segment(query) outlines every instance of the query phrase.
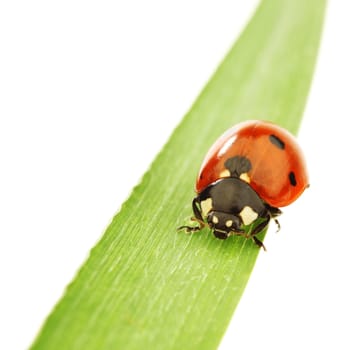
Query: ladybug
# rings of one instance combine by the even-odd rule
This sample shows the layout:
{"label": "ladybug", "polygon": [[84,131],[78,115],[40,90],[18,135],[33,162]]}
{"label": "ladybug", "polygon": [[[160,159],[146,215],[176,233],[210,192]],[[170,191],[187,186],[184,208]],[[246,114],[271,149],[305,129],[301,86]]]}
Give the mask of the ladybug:
{"label": "ladybug", "polygon": [[197,196],[192,200],[193,220],[197,222],[198,226],[180,226],[179,230],[185,229],[188,233],[198,231],[205,227],[209,227],[217,238],[225,239],[233,235],[238,235],[251,239],[260,247],[265,248],[263,244],[256,236],[267,227],[271,219],[275,221],[279,230],[280,226],[276,218],[282,213],[279,207],[284,207],[294,202],[309,185],[306,165],[302,151],[295,138],[291,133],[279,126],[270,122],[255,120],[250,120],[236,125],[225,132],[212,146],[205,157],[200,169],[196,182],[196,190]]}

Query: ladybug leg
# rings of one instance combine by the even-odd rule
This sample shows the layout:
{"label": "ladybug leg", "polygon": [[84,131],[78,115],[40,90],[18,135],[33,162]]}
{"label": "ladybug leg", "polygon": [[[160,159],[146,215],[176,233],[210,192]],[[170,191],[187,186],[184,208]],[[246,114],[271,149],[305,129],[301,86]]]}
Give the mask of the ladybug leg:
{"label": "ladybug leg", "polygon": [[266,219],[265,220],[257,225],[247,236],[247,238],[252,238],[255,244],[260,248],[263,248],[265,252],[266,251],[266,247],[264,246],[263,242],[256,237],[256,235],[263,231],[268,225],[270,221],[271,216],[268,211],[266,217],[262,217]]}
{"label": "ladybug leg", "polygon": [[177,231],[185,230],[186,233],[193,233],[199,231],[204,227],[205,227],[205,223],[201,222],[200,222],[194,218],[191,218],[191,220],[197,221],[199,224],[199,226],[186,226],[188,225],[181,226],[177,228]]}
{"label": "ladybug leg", "polygon": [[249,235],[251,237],[252,237],[258,234],[264,230],[268,225],[270,221],[270,216],[267,216],[265,221],[264,221],[260,223],[253,229]]}
{"label": "ladybug leg", "polygon": [[264,244],[255,236],[264,230],[268,225],[272,218],[275,222],[277,226],[277,233],[280,229],[280,224],[276,218],[277,217],[282,214],[282,211],[278,208],[270,206],[266,204],[267,211],[266,215],[261,218],[265,218],[265,220],[256,226],[248,236],[247,234],[247,238],[252,238],[257,245],[258,245],[260,249],[261,247],[266,251]]}
{"label": "ladybug leg", "polygon": [[257,237],[253,236],[252,238],[254,242],[259,248],[263,248],[264,251],[266,251],[266,247],[264,246],[263,242],[258,239]]}
{"label": "ladybug leg", "polygon": [[235,230],[230,231],[228,235],[231,236],[237,235],[240,236],[246,237],[246,231],[243,229],[236,228]]}
{"label": "ladybug leg", "polygon": [[277,229],[276,233],[280,231],[281,227],[280,223],[279,222],[276,218],[273,218],[275,223],[277,227]]}
{"label": "ladybug leg", "polygon": [[267,225],[269,221],[269,219],[268,219],[257,226],[252,232],[248,233],[244,230],[242,230],[232,231],[232,235],[237,235],[247,238],[245,239],[250,239],[250,237],[259,248],[263,248],[265,252],[266,250],[266,249],[264,245],[255,235],[262,231]]}
{"label": "ladybug leg", "polygon": [[199,201],[197,197],[193,199],[192,204],[192,209],[195,216],[195,217],[191,219],[199,222],[204,224],[204,220],[202,216],[201,212],[199,208]]}
{"label": "ladybug leg", "polygon": [[185,230],[186,233],[191,233],[199,231],[204,227],[206,226],[206,223],[205,223],[200,210],[199,211],[198,204],[199,202],[197,198],[194,198],[192,202],[192,208],[194,215],[195,216],[191,218],[192,221],[196,221],[199,225],[200,226],[186,226],[188,225],[181,226],[177,228],[178,231],[183,230]]}
{"label": "ladybug leg", "polygon": [[269,212],[270,216],[274,221],[277,226],[277,232],[279,232],[281,227],[281,226],[279,222],[276,218],[282,214],[282,211],[278,208],[266,205]]}

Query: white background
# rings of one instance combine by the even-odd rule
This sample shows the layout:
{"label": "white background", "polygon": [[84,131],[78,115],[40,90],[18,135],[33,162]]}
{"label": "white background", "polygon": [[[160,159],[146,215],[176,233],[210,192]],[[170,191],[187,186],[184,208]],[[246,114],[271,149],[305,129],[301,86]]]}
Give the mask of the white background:
{"label": "white background", "polygon": [[[115,213],[190,106],[252,13],[257,1],[180,1],[169,3],[154,0],[121,2],[63,1],[5,1],[0,4],[0,156],[0,349],[23,349],[28,347],[41,324]],[[261,253],[250,281],[220,348],[231,349],[234,343],[236,349],[301,349],[318,348],[349,349],[350,301],[349,269],[350,265],[349,194],[349,160],[350,141],[347,120],[350,114],[350,62],[349,39],[350,27],[348,2],[335,0],[330,3],[318,65],[299,137],[307,157],[311,176],[311,187],[295,204],[284,210],[281,233],[275,234],[273,224],[265,242],[269,252]]]}

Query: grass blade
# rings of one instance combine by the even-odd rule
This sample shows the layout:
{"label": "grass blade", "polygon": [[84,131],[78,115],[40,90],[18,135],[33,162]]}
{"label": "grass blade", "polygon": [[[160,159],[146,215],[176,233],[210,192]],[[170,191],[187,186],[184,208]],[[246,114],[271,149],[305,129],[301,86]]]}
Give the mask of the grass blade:
{"label": "grass blade", "polygon": [[273,120],[295,133],[298,129],[314,69],[325,7],[325,0],[263,0],[249,24],[177,129],[113,220],[100,241],[92,250],[89,257],[48,318],[31,349],[212,349],[217,347],[245,287],[259,251],[252,242],[239,238],[220,241],[213,238],[208,231],[192,236],[176,233],[176,229],[191,213],[194,180],[205,151],[224,130],[237,122],[251,118]]}

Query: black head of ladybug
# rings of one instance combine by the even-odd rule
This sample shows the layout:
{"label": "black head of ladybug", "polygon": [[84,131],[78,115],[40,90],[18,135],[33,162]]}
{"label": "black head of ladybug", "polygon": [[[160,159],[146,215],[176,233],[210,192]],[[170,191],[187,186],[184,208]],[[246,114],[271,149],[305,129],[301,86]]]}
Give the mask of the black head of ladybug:
{"label": "black head of ladybug", "polygon": [[240,232],[244,233],[244,230],[239,229],[242,225],[242,221],[240,217],[236,215],[219,211],[211,210],[208,214],[206,218],[209,227],[213,230],[213,234],[220,239],[226,239],[232,232],[236,232],[236,233]]}

